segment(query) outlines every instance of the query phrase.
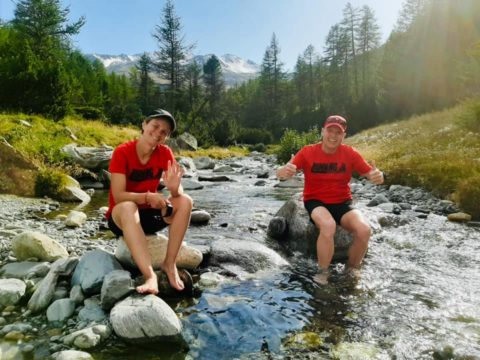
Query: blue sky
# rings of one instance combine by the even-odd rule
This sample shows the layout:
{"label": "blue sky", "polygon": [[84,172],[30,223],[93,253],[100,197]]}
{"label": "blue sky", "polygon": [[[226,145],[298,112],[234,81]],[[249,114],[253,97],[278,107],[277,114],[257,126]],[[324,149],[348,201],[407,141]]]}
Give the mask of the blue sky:
{"label": "blue sky", "polygon": [[[298,56],[311,43],[320,54],[323,50],[324,42],[330,28],[342,19],[342,11],[348,1],[344,0],[174,0],[176,12],[181,19],[186,42],[196,44],[194,54],[211,54],[222,55],[228,53],[260,63],[274,31],[281,47],[280,59],[285,63],[286,70],[291,70],[294,66]],[[151,35],[156,25],[160,23],[165,0],[61,0],[62,4],[70,7],[70,20],[75,20],[84,15],[87,21],[79,34],[73,38],[75,46],[85,53],[96,53],[113,55],[124,54],[135,54],[158,49]],[[349,0],[354,7],[366,5],[373,9],[381,29],[383,42],[387,38],[395,23],[403,0]],[[0,0],[0,19],[9,20],[13,17],[16,0]]]}

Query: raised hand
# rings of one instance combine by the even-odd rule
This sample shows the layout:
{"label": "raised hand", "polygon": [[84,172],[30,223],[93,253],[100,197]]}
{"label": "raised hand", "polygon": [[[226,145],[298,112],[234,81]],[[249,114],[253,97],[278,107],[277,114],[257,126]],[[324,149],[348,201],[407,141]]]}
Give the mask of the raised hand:
{"label": "raised hand", "polygon": [[289,178],[295,175],[297,171],[297,166],[291,162],[293,161],[294,156],[292,153],[290,161],[278,170],[277,174],[279,178]]}
{"label": "raised hand", "polygon": [[171,161],[168,161],[168,166],[167,170],[162,173],[162,179],[164,184],[171,193],[177,192],[180,185],[182,176],[184,175],[185,171],[177,162],[171,163]]}
{"label": "raised hand", "polygon": [[376,168],[375,160],[372,160],[368,162],[370,164],[372,168],[368,174],[366,176],[368,180],[377,185],[381,184],[385,181],[384,180],[383,172]]}

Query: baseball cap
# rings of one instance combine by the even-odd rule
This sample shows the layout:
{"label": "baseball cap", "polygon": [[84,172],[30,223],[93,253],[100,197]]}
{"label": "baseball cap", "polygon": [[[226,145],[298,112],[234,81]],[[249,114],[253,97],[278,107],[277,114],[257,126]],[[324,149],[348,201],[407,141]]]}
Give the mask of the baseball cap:
{"label": "baseball cap", "polygon": [[175,131],[176,127],[176,122],[174,118],[168,111],[162,109],[158,109],[151,112],[153,113],[148,116],[147,116],[146,120],[158,118],[163,118],[169,122],[171,126],[171,130],[172,134]]}
{"label": "baseball cap", "polygon": [[324,128],[327,128],[331,126],[336,126],[342,130],[344,132],[346,132],[347,127],[347,123],[346,119],[341,116],[337,115],[334,115],[330,116],[326,119],[324,124]]}

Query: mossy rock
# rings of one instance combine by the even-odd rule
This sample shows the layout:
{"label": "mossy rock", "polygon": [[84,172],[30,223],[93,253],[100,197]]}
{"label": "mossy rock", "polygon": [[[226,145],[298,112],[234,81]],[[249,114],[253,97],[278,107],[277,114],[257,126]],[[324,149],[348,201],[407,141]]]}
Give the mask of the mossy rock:
{"label": "mossy rock", "polygon": [[12,147],[4,143],[0,143],[0,193],[11,194],[22,196],[34,196],[35,180],[38,170],[35,165],[24,157]]}

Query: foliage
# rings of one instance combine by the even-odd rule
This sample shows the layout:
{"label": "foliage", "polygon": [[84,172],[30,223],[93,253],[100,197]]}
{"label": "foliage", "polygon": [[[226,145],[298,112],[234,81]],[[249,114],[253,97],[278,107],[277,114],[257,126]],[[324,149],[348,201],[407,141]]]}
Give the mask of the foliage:
{"label": "foliage", "polygon": [[241,128],[237,136],[237,140],[239,143],[250,144],[255,144],[260,143],[269,144],[273,142],[273,136],[268,130],[255,128]]}
{"label": "foliage", "polygon": [[83,118],[87,120],[100,120],[105,118],[105,117],[101,109],[93,107],[94,106],[81,106],[77,107],[74,107],[73,110],[74,112]]}
{"label": "foliage", "polygon": [[303,147],[307,145],[317,143],[320,138],[320,131],[316,128],[314,128],[308,132],[302,133],[298,133],[297,131],[288,129],[285,131],[280,141],[280,146],[276,152],[277,158],[278,163],[285,163],[289,161],[293,155],[294,155]]}
{"label": "foliage", "polygon": [[35,185],[34,189],[35,193],[35,196],[40,197],[47,196],[53,198],[57,198],[58,196],[67,184],[67,180],[66,175],[59,170],[54,168],[46,168],[39,171],[35,180]]}
{"label": "foliage", "polygon": [[183,156],[190,157],[194,158],[195,157],[207,156],[214,159],[221,159],[235,157],[239,157],[248,155],[249,150],[245,148],[236,146],[232,146],[227,148],[224,148],[213,146],[207,149],[200,148],[196,151],[182,150],[179,152],[179,156]]}
{"label": "foliage", "polygon": [[468,130],[476,133],[480,133],[480,100],[470,100],[465,102],[465,109],[463,113],[459,117],[459,124],[463,127]]}
{"label": "foliage", "polygon": [[462,209],[469,213],[472,217],[476,219],[480,219],[480,207],[479,203],[480,199],[480,171],[474,176],[470,177],[467,179],[463,180],[459,183],[454,196],[455,200],[458,202]]}

